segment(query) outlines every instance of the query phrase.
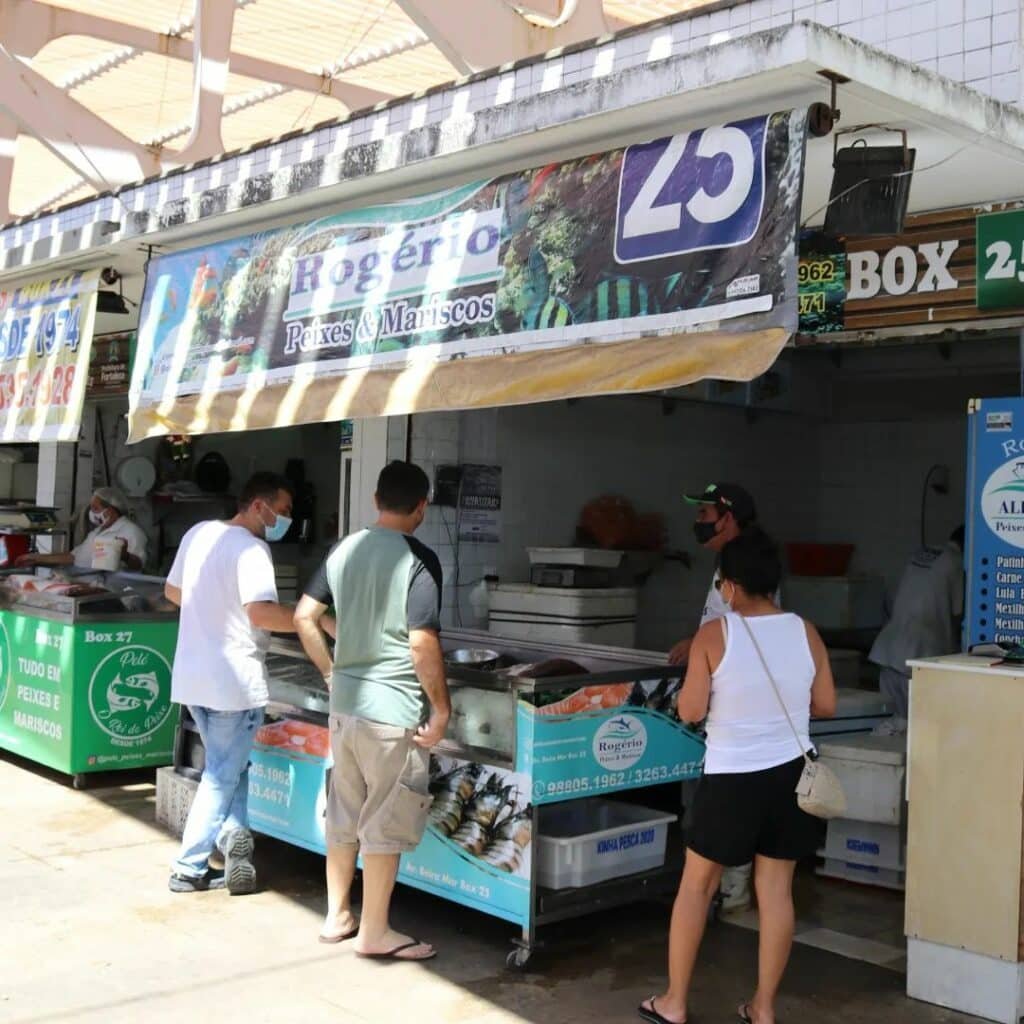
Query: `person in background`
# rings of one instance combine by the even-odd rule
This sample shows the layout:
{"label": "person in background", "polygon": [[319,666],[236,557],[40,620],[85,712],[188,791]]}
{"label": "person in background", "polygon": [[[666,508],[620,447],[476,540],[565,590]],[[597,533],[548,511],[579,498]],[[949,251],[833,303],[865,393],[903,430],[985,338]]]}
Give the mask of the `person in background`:
{"label": "person in background", "polygon": [[18,567],[71,565],[87,569],[92,567],[94,543],[99,538],[123,539],[122,565],[130,571],[141,571],[146,560],[148,540],[144,531],[127,514],[130,509],[129,501],[122,491],[113,487],[100,487],[95,490],[90,501],[87,514],[91,529],[83,541],[71,551],[51,554],[30,554],[21,556],[17,561]]}
{"label": "person in background", "polygon": [[[444,737],[450,714],[450,702],[439,635],[442,573],[436,554],[412,536],[425,517],[430,482],[421,468],[407,462],[391,462],[379,475],[375,499],[379,514],[376,525],[340,540],[301,598],[296,613],[296,626],[304,648],[330,687],[330,727],[333,762],[326,814],[328,907],[319,941],[332,944],[353,937],[358,956],[391,960],[426,960],[436,955],[433,946],[392,930],[388,916],[401,853],[414,851],[422,838],[429,809],[429,750]],[[333,662],[319,624],[332,603],[337,617],[337,640]],[[359,853],[363,858],[362,915],[358,922],[351,906],[351,889]]]}
{"label": "person in background", "polygon": [[[263,472],[254,474],[240,492],[237,514],[229,521],[205,521],[191,528],[182,540],[165,585],[165,597],[181,608],[178,639],[172,672],[172,700],[187,706],[198,728],[205,750],[205,768],[185,825],[179,857],[174,864],[168,887],[177,894],[227,887],[233,895],[255,891],[254,845],[247,818],[248,766],[255,735],[263,720],[268,693],[265,657],[272,632],[294,633],[294,608],[278,603],[273,561],[267,543],[282,539],[291,524],[292,493],[289,482],[278,474]],[[225,869],[211,868],[211,857],[219,853]]]}
{"label": "person in background", "polygon": [[877,637],[869,655],[869,660],[880,667],[880,691],[892,708],[893,720],[887,724],[890,732],[905,733],[909,710],[910,673],[906,663],[913,659],[948,655],[960,650],[957,621],[963,614],[964,588],[963,555],[965,530],[962,524],[955,529],[942,549],[923,548],[915,553],[905,568],[899,583],[889,620]]}
{"label": "person in background", "polygon": [[815,853],[821,822],[799,808],[795,789],[805,763],[762,661],[766,663],[805,752],[811,750],[809,716],[829,717],[835,713],[836,695],[828,655],[816,628],[795,615],[780,611],[773,599],[782,575],[778,548],[760,529],[749,529],[722,548],[717,590],[728,611],[723,619],[702,626],[692,644],[685,681],[678,698],[678,713],[683,721],[706,720],[707,744],[704,768],[693,810],[684,871],[672,914],[669,947],[669,989],[641,1003],[638,1013],[652,1024],[682,1024],[687,1020],[689,988],[711,901],[718,890],[723,868],[753,861],[760,924],[758,984],[753,997],[739,1006],[739,1019],[750,1024],[775,1024],[774,1001],[790,954],[794,927],[792,884],[796,861]]}
{"label": "person in background", "polygon": [[[697,541],[702,547],[719,555],[725,546],[757,523],[757,512],[755,503],[749,492],[739,485],[728,483],[710,484],[701,494],[684,495],[686,502],[697,507],[693,530]],[[730,867],[724,872],[722,882],[722,912],[731,913],[747,910],[751,904],[751,888],[750,884],[752,864]],[[719,571],[716,567],[701,616],[700,627],[722,618],[728,611],[718,589],[720,578]],[[693,638],[689,637],[678,642],[670,651],[669,663],[673,665],[686,665]],[[777,592],[774,599],[779,603]]]}

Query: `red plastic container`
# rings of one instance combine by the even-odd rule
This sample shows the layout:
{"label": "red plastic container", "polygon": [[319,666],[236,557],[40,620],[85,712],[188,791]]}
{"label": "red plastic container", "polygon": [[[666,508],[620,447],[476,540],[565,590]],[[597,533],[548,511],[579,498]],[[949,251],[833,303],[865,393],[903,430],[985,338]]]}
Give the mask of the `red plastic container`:
{"label": "red plastic container", "polygon": [[790,574],[798,576],[844,576],[847,572],[855,547],[851,544],[791,543],[785,545]]}
{"label": "red plastic container", "polygon": [[30,537],[25,534],[0,534],[0,568],[8,568],[13,567],[20,556],[28,553],[30,545]]}

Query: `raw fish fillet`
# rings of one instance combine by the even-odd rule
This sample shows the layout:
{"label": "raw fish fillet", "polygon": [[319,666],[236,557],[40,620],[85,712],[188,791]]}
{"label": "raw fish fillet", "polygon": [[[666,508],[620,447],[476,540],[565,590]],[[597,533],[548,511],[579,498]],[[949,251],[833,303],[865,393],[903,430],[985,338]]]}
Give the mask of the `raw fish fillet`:
{"label": "raw fish fillet", "polygon": [[329,731],[326,727],[288,718],[262,726],[257,733],[254,741],[258,744],[283,748],[292,753],[300,753],[325,758],[330,754],[330,742]]}
{"label": "raw fish fillet", "polygon": [[633,689],[633,683],[621,683],[590,686],[583,688],[555,703],[537,708],[537,713],[543,715],[554,715],[573,714],[587,711],[609,709],[619,707],[627,701]]}

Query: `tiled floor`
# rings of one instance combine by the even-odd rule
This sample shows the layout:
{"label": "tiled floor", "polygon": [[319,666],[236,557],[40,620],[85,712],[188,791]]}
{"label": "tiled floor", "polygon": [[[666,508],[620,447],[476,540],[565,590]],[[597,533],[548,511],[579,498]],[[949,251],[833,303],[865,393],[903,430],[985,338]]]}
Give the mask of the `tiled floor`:
{"label": "tiled floor", "polygon": [[[796,942],[899,972],[906,971],[906,943],[903,930],[904,902],[902,893],[880,888],[825,878],[802,871],[797,878],[795,897],[797,912]],[[730,923],[756,931],[758,926],[756,909],[724,918]]]}

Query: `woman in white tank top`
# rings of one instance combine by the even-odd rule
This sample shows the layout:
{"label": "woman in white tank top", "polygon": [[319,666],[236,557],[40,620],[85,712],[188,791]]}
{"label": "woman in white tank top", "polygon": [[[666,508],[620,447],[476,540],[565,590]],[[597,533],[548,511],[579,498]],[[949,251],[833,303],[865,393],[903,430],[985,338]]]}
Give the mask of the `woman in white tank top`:
{"label": "woman in white tank top", "polygon": [[[692,809],[685,869],[672,914],[668,990],[640,1004],[639,1014],[652,1024],[685,1024],[690,983],[711,900],[717,891],[724,867],[753,862],[761,933],[758,989],[739,1009],[740,1020],[752,1024],[775,1024],[774,1001],[789,956],[793,933],[792,881],[796,862],[816,851],[821,823],[798,808],[795,790],[803,765],[803,750],[810,750],[809,718],[835,714],[835,690],[826,649],[814,627],[795,615],[781,612],[773,601],[782,573],[777,546],[760,530],[752,530],[726,545],[721,554],[720,594],[731,609],[725,619],[709,623],[695,637],[678,706],[680,719],[694,723],[706,718],[707,744],[704,771]],[[800,737],[799,750],[762,662],[763,656]]]}

